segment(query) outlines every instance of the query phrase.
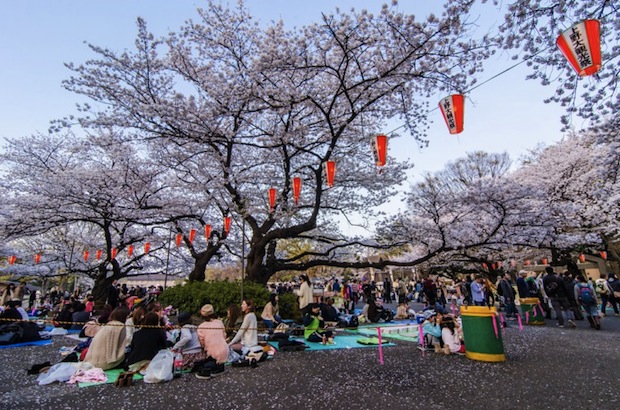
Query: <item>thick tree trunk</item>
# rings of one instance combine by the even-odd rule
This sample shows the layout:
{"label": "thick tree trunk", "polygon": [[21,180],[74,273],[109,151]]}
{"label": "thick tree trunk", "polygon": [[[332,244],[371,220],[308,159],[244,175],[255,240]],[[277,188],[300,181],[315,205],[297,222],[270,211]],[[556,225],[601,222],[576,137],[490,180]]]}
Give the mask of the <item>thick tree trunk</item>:
{"label": "thick tree trunk", "polygon": [[206,277],[205,274],[206,268],[208,264],[212,257],[216,255],[221,245],[217,244],[218,245],[209,245],[206,251],[198,253],[195,258],[195,264],[193,269],[190,273],[188,279],[191,282],[199,282],[204,281]]}
{"label": "thick tree trunk", "polygon": [[112,275],[106,277],[110,270],[110,265],[106,262],[100,264],[98,268],[98,272],[92,292],[95,303],[95,308],[97,311],[101,310],[107,301],[108,293],[108,289],[114,280],[119,279],[124,276],[121,272],[118,262],[113,261],[111,266],[112,270]]}

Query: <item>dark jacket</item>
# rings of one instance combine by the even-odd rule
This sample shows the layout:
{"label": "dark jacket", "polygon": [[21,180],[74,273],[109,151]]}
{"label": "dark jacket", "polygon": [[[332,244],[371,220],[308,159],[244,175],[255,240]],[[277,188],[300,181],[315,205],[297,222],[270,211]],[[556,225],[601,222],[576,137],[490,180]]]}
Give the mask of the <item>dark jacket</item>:
{"label": "dark jacket", "polygon": [[159,351],[166,348],[166,336],[164,330],[159,328],[143,328],[135,332],[131,344],[131,350],[127,357],[126,365],[130,365],[136,363],[142,360],[152,360]]}
{"label": "dark jacket", "polygon": [[524,278],[523,277],[519,277],[516,281],[518,291],[520,299],[521,298],[528,298],[529,296],[529,289],[527,284]]}
{"label": "dark jacket", "polygon": [[502,296],[506,299],[504,300],[514,301],[515,299],[515,293],[514,289],[509,281],[505,279],[500,280],[500,285],[502,292]]}
{"label": "dark jacket", "polygon": [[543,283],[547,296],[551,298],[559,298],[557,299],[567,298],[564,284],[562,280],[555,274],[548,274],[543,277]]}

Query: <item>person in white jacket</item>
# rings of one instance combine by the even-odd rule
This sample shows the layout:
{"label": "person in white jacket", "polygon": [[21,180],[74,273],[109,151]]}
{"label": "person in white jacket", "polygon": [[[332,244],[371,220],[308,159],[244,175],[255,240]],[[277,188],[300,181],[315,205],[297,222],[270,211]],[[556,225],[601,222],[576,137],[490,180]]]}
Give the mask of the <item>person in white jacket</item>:
{"label": "person in white jacket", "polygon": [[302,317],[307,313],[311,311],[310,307],[313,300],[313,289],[312,284],[306,274],[302,274],[300,277],[302,281],[299,290],[299,306],[301,313]]}

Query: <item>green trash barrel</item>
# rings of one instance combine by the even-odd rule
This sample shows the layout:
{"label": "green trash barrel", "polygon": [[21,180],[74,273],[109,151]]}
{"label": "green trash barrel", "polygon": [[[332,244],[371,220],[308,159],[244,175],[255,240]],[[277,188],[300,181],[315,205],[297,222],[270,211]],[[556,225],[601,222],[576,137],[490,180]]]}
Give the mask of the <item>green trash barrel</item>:
{"label": "green trash barrel", "polygon": [[[528,325],[545,325],[545,318],[544,314],[539,307],[539,298],[520,298],[519,300],[521,307],[523,321],[524,319]],[[526,316],[525,312],[528,312],[527,318]]]}
{"label": "green trash barrel", "polygon": [[[467,358],[474,360],[489,362],[501,362],[506,360],[503,343],[501,325],[497,316],[497,311],[495,307],[477,306],[463,306],[460,308],[465,348],[465,354]],[[497,330],[497,337],[493,325],[493,321],[495,321]]]}

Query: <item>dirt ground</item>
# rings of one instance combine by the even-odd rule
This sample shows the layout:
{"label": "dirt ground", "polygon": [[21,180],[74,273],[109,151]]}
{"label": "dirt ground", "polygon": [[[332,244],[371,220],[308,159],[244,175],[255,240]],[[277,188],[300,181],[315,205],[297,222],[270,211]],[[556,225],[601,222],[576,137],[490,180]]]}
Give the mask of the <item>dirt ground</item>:
{"label": "dirt ground", "polygon": [[603,320],[603,331],[591,330],[585,321],[577,322],[578,329],[556,328],[551,320],[543,327],[526,327],[521,332],[514,323],[505,331],[504,339],[507,361],[503,363],[489,363],[473,361],[461,356],[450,356],[428,353],[423,357],[414,344],[396,340],[397,346],[384,348],[384,365],[379,364],[377,348],[372,348],[286,353],[276,353],[274,359],[260,364],[258,368],[229,368],[225,374],[209,380],[200,380],[190,374],[163,384],[146,384],[139,381],[132,387],[120,389],[110,384],[84,388],[67,384],[37,385],[36,376],[27,375],[26,371],[32,364],[60,360],[60,346],[73,346],[74,341],[63,336],[55,337],[53,345],[0,349],[0,409],[311,409],[336,408],[389,409],[533,409],[620,409],[620,318],[612,315]]}

